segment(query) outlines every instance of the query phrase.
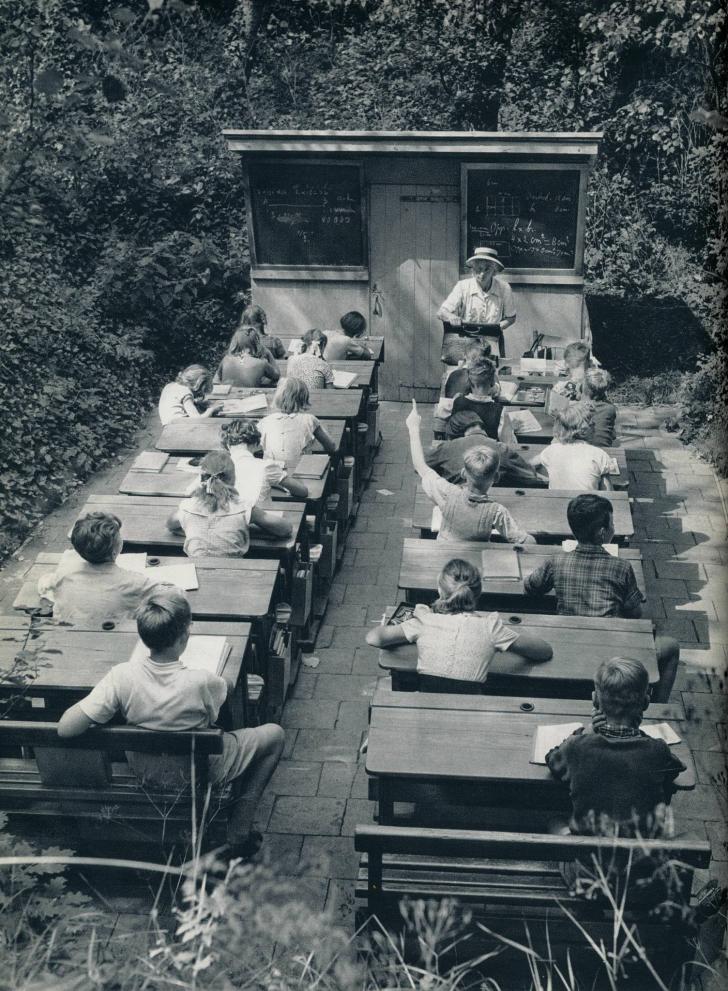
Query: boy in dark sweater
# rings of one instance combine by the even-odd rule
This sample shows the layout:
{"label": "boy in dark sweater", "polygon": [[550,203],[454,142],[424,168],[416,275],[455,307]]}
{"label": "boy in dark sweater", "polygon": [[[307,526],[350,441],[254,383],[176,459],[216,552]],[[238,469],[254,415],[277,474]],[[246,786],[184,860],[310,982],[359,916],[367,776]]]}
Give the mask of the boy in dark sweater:
{"label": "boy in dark sweater", "polygon": [[453,429],[453,419],[459,413],[466,411],[475,412],[479,418],[487,435],[493,439],[498,440],[498,432],[503,406],[496,398],[498,391],[496,367],[489,359],[485,358],[468,369],[469,391],[465,396],[461,394],[455,397],[452,409],[452,415],[448,425],[448,438],[457,436]]}
{"label": "boy in dark sweater", "polygon": [[546,762],[553,776],[568,785],[572,806],[571,833],[594,835],[611,835],[616,830],[621,836],[660,835],[665,809],[675,789],[674,781],[686,768],[664,741],[647,736],[639,728],[643,713],[650,701],[647,669],[638,660],[616,657],[601,664],[596,674],[594,700],[596,714],[591,729],[575,733],[546,755]]}
{"label": "boy in dark sweater", "polygon": [[616,438],[616,419],[617,411],[615,406],[607,400],[606,396],[612,380],[608,372],[600,368],[589,368],[585,373],[583,382],[582,405],[591,411],[594,422],[594,431],[591,442],[594,446],[602,448],[614,446]]}

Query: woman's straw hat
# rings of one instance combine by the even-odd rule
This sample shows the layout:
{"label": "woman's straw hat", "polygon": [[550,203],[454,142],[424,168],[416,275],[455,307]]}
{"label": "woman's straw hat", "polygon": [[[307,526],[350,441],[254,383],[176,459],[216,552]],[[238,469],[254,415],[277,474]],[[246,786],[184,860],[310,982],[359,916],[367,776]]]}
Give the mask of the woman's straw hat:
{"label": "woman's straw hat", "polygon": [[479,260],[494,264],[501,270],[505,268],[504,264],[501,262],[495,249],[487,247],[476,247],[473,255],[467,259],[467,264],[470,265],[474,262]]}

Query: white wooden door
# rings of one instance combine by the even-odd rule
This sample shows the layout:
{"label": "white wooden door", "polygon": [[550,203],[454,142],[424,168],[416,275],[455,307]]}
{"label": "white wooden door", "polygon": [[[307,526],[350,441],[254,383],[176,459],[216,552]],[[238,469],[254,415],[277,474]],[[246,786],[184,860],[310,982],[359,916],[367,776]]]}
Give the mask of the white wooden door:
{"label": "white wooden door", "polygon": [[435,402],[438,394],[443,367],[441,363],[442,325],[436,316],[437,310],[459,277],[459,190],[457,186],[421,184],[372,184],[370,188],[370,280],[371,292],[370,319],[371,335],[385,337],[385,360],[379,375],[380,397],[387,400]]}

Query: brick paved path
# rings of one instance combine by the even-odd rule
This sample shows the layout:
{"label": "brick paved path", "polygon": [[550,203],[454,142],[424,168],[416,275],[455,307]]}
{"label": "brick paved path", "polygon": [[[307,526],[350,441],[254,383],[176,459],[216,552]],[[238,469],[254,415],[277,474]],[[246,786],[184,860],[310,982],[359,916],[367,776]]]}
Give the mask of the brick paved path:
{"label": "brick paved path", "polygon": [[[394,604],[402,540],[413,533],[411,524],[415,485],[408,457],[404,405],[383,403],[380,411],[384,440],[332,590],[330,602],[309,667],[303,667],[283,718],[288,740],[285,755],[259,811],[258,822],[265,831],[267,853],[295,882],[313,906],[329,905],[341,920],[350,921],[356,861],[351,838],[356,824],[371,821],[373,806],[367,799],[366,778],[357,754],[367,724],[367,708],[377,676],[377,652],[364,644],[368,626],[379,621],[385,606]],[[661,411],[623,408],[620,415],[620,441],[628,450],[636,545],[643,554],[650,608],[660,630],[680,638],[684,660],[672,698],[691,716],[689,743],[694,748],[700,783],[695,791],[677,796],[673,804],[680,830],[711,839],[714,861],[710,872],[728,882],[728,853],[723,823],[728,816],[728,793],[723,775],[728,738],[723,676],[727,665],[728,620],[726,518],[721,490],[711,469],[692,456],[675,437],[660,430]],[[152,447],[157,428],[153,417],[140,434],[135,451],[95,478],[47,520],[36,538],[19,552],[25,561],[61,538],[90,492],[114,492],[138,447]],[[10,609],[14,566],[11,560],[0,585],[0,606]],[[428,424],[428,410],[423,408],[423,424]]]}

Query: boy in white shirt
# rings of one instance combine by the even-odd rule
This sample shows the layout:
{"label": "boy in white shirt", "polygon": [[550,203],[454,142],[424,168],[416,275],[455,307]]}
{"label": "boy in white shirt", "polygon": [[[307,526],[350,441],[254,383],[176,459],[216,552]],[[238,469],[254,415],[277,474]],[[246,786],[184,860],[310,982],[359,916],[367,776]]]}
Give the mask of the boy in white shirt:
{"label": "boy in white shirt", "polygon": [[573,404],[554,414],[554,440],[530,461],[533,465],[543,464],[548,474],[550,489],[589,491],[613,488],[609,477],[612,467],[612,459],[602,450],[589,443],[595,431],[592,412],[585,406]]}
{"label": "boy in white shirt", "polygon": [[[214,724],[229,687],[222,677],[207,671],[185,668],[180,660],[189,640],[191,621],[190,607],[184,595],[177,589],[167,586],[149,596],[137,612],[137,630],[142,641],[149,650],[149,656],[115,665],[87,696],[64,713],[58,725],[58,735],[64,739],[81,735],[94,725],[107,723],[119,712],[130,725],[157,731],[181,731],[207,728]],[[235,798],[228,815],[228,856],[248,858],[257,852],[263,837],[251,828],[258,802],[280,759],[285,741],[284,731],[276,723],[263,726],[224,733],[223,754],[210,756],[210,781],[217,785],[231,784]],[[129,755],[129,761],[136,774],[149,782],[169,780],[170,773],[189,777],[189,761],[166,755],[136,753]]]}
{"label": "boy in white shirt", "polygon": [[121,522],[116,515],[94,511],[77,520],[72,530],[71,539],[75,553],[64,554],[55,572],[41,576],[38,582],[38,589],[41,599],[53,604],[53,619],[65,623],[98,626],[107,621],[116,622],[131,618],[145,595],[157,586],[157,581],[150,576],[123,569],[116,562],[122,548]]}

